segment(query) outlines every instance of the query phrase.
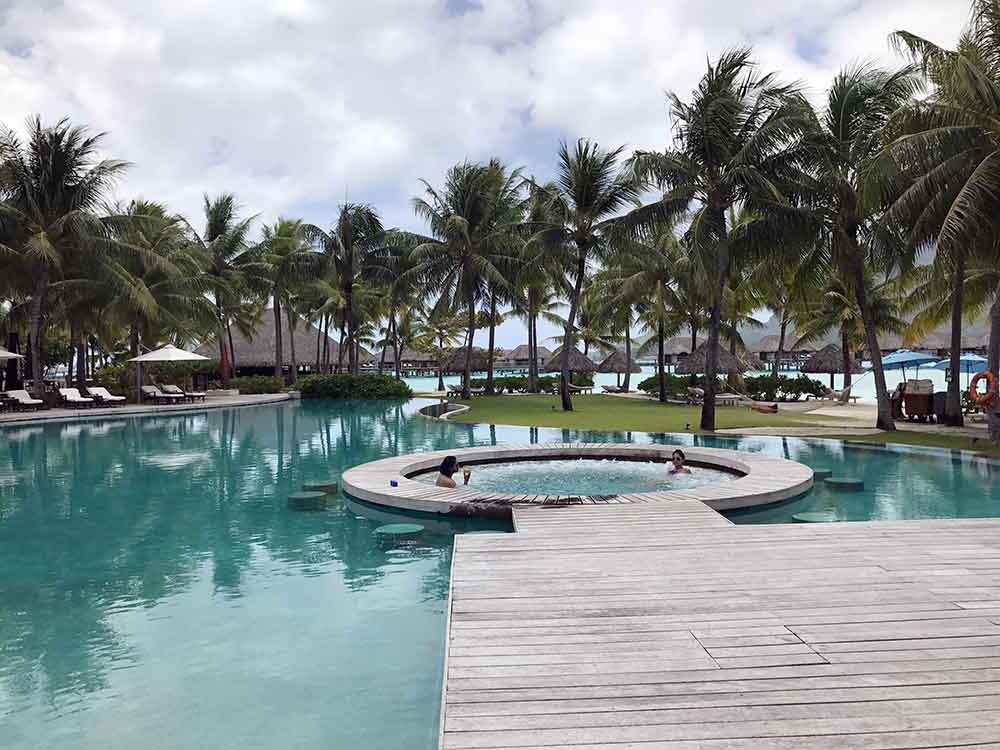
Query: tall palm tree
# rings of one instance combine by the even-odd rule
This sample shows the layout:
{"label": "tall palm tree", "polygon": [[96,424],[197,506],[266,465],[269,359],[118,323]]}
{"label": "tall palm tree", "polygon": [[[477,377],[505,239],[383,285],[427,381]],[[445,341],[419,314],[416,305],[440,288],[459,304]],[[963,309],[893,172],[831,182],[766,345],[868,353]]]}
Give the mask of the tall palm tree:
{"label": "tall palm tree", "polygon": [[455,346],[460,339],[463,328],[462,318],[453,311],[445,299],[445,304],[435,304],[421,322],[420,329],[420,334],[426,345],[427,350],[432,351],[436,355],[438,381],[437,390],[442,393],[445,389],[442,364],[448,350]]}
{"label": "tall palm tree", "polygon": [[251,259],[248,237],[251,226],[256,217],[241,218],[239,206],[233,194],[222,194],[213,199],[205,194],[203,201],[205,228],[200,234],[189,225],[188,229],[191,240],[197,250],[206,260],[207,281],[216,310],[217,334],[222,382],[224,386],[228,384],[230,372],[234,367],[232,339],[232,325],[241,312],[248,295],[247,280],[244,267]]}
{"label": "tall palm tree", "polygon": [[0,129],[0,220],[4,228],[0,235],[9,238],[1,250],[15,258],[31,282],[29,319],[32,378],[37,394],[43,391],[42,359],[44,327],[50,283],[59,277],[76,255],[79,266],[86,265],[82,258],[96,259],[114,251],[117,242],[106,225],[95,214],[112,184],[127,168],[125,161],[98,159],[103,134],[90,134],[84,127],[72,126],[65,118],[52,126],[44,126],[36,116],[27,122],[27,139],[23,142],[12,130]]}
{"label": "tall palm tree", "polygon": [[564,142],[560,143],[556,183],[548,185],[534,185],[536,200],[545,206],[536,218],[535,234],[531,241],[544,249],[561,269],[557,279],[558,287],[569,303],[562,340],[560,386],[563,411],[573,411],[569,387],[569,357],[578,336],[577,321],[590,264],[607,256],[610,252],[602,232],[622,210],[634,204],[641,194],[641,183],[632,175],[620,169],[619,163],[624,146],[606,152],[595,142],[580,138],[572,149]]}
{"label": "tall palm tree", "polygon": [[352,373],[357,373],[359,364],[356,352],[359,346],[357,331],[360,324],[359,315],[358,286],[369,283],[384,265],[386,231],[377,212],[371,205],[347,203],[342,206],[335,226],[328,232],[311,225],[306,228],[309,236],[319,241],[340,285],[340,295],[343,299],[343,324],[346,335],[345,344],[348,350],[348,370]]}
{"label": "tall palm tree", "polygon": [[494,160],[486,165],[466,162],[456,165],[447,172],[444,189],[437,190],[424,180],[425,196],[413,198],[415,213],[429,223],[432,236],[422,238],[413,251],[420,275],[444,295],[453,309],[462,309],[467,321],[465,362],[463,374],[463,398],[469,398],[473,344],[477,325],[477,304],[484,296],[490,286],[505,287],[507,282],[506,270],[517,250],[517,232],[522,220],[525,204],[520,187],[522,180],[519,169],[510,170],[498,161]]}
{"label": "tall palm tree", "polygon": [[[294,361],[294,325],[292,321],[296,316],[293,304],[294,295],[314,276],[321,266],[322,256],[314,250],[307,236],[306,225],[300,220],[280,218],[273,225],[263,227],[261,240],[255,250],[253,263],[247,269],[262,283],[265,294],[272,298],[275,332],[275,377],[283,377],[283,352],[282,307],[286,308],[289,318],[289,333]],[[291,376],[292,384],[297,377],[297,362],[293,361]]]}
{"label": "tall palm tree", "polygon": [[[911,101],[893,114],[887,129],[890,139],[869,170],[870,181],[889,202],[885,220],[903,226],[909,244],[935,248],[935,270],[950,281],[951,369],[958,373],[961,350],[961,332],[967,268],[995,258],[1000,226],[996,205],[1000,187],[1000,3],[996,0],[971,0],[972,19],[952,51],[910,32],[900,31],[891,37],[896,47],[908,53],[931,84],[929,96]],[[996,373],[1000,365],[1000,285],[994,291],[996,317],[991,317],[991,342],[988,368]],[[949,382],[947,412],[952,423],[961,423],[962,415],[958,377]],[[993,413],[990,423],[991,439],[1000,443],[1000,415]]]}
{"label": "tall palm tree", "polygon": [[792,230],[804,230],[803,217],[790,205],[802,158],[801,136],[810,123],[810,109],[795,85],[781,84],[773,73],[761,74],[752,60],[749,48],[731,50],[710,64],[688,102],[673,93],[667,95],[674,124],[674,147],[662,153],[637,152],[631,161],[636,174],[664,191],[661,200],[632,212],[629,222],[639,224],[692,211],[688,239],[692,252],[697,254],[711,282],[705,398],[701,416],[701,429],[715,430],[715,395],[720,326],[724,293],[735,258],[760,257],[779,244]]}
{"label": "tall palm tree", "polygon": [[890,72],[867,64],[848,67],[837,75],[828,92],[825,107],[816,121],[810,140],[813,156],[810,179],[805,195],[819,223],[820,246],[828,255],[840,278],[849,282],[866,327],[866,344],[872,363],[878,407],[877,428],[895,430],[877,336],[877,328],[872,306],[865,296],[868,289],[866,275],[873,270],[889,272],[899,264],[903,255],[898,236],[880,224],[880,203],[865,196],[865,174],[881,149],[884,129],[892,114],[910,100],[919,85],[919,79],[910,68]]}
{"label": "tall palm tree", "polygon": [[525,321],[528,334],[528,392],[537,393],[539,389],[538,382],[538,322],[540,318],[554,324],[562,323],[558,313],[558,303],[551,284],[543,270],[532,264],[523,267],[517,278],[514,291],[513,314]]}

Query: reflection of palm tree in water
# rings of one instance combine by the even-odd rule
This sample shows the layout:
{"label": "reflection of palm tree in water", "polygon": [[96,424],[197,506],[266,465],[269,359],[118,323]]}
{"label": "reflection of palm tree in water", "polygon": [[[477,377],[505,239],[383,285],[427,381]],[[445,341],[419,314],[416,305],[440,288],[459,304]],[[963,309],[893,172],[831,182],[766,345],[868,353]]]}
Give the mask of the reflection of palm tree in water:
{"label": "reflection of palm tree in water", "polygon": [[[283,498],[307,480],[338,476],[346,467],[382,457],[410,441],[413,426],[436,423],[434,434],[423,438],[441,447],[472,440],[471,426],[454,427],[407,416],[398,405],[348,402],[213,411],[202,414],[48,426],[20,441],[8,440],[7,451],[0,455],[0,474],[12,477],[12,484],[0,489],[0,601],[0,648],[11,667],[0,668],[0,678],[11,695],[43,689],[50,695],[98,689],[107,683],[106,671],[130,656],[129,647],[110,625],[110,613],[138,605],[154,606],[165,598],[191,590],[208,560],[214,590],[234,599],[243,595],[244,578],[261,553],[288,570],[341,574],[353,591],[375,586],[383,579],[389,559],[395,566],[429,558],[446,571],[447,544],[441,542],[391,550],[372,543],[372,525],[339,508],[323,515],[289,513]],[[423,584],[429,591],[446,591],[437,572]],[[46,675],[41,683],[24,678],[40,671]]]}

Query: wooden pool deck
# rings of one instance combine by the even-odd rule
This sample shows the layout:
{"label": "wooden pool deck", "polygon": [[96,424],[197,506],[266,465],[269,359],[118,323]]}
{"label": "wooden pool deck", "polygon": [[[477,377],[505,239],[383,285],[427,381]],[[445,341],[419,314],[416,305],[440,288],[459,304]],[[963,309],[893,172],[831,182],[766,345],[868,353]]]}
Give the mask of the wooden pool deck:
{"label": "wooden pool deck", "polygon": [[1000,748],[1000,519],[736,526],[697,501],[667,504],[515,509],[517,533],[456,536],[442,712],[441,748],[603,750],[811,750],[818,748],[881,750],[950,747]]}

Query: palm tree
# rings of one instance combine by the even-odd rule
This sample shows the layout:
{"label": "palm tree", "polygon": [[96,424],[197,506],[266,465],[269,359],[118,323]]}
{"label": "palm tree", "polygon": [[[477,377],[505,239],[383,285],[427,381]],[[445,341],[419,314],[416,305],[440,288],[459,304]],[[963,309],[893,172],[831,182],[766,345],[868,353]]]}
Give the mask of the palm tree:
{"label": "palm tree", "polygon": [[206,227],[201,235],[188,225],[189,235],[198,252],[206,259],[206,273],[216,312],[221,375],[224,386],[228,385],[230,371],[237,365],[233,360],[232,325],[241,312],[247,297],[247,280],[243,266],[252,259],[247,238],[255,217],[239,218],[239,204],[233,194],[222,194],[214,199],[204,196],[203,203]]}
{"label": "palm tree", "polygon": [[72,126],[65,118],[52,126],[43,126],[40,118],[36,117],[27,122],[27,140],[23,143],[12,130],[0,129],[0,222],[4,226],[0,234],[9,238],[0,250],[16,258],[26,276],[31,279],[29,320],[32,379],[37,394],[43,391],[42,354],[45,316],[50,285],[76,257],[79,266],[85,265],[83,258],[97,259],[115,250],[117,243],[107,227],[94,213],[104,200],[109,187],[127,169],[124,161],[97,159],[104,134],[89,134],[85,128]]}
{"label": "palm tree", "polygon": [[[858,303],[858,296],[855,292],[853,279],[845,280],[834,274],[826,280],[825,285],[807,289],[799,299],[800,304],[791,313],[798,336],[793,346],[798,349],[801,345],[818,341],[835,331],[840,334],[844,377],[842,401],[847,402],[852,381],[852,353],[868,346],[868,325]],[[865,277],[865,298],[869,306],[869,320],[873,322],[876,334],[887,333],[901,334],[908,324],[901,316],[901,306],[896,282],[877,282],[869,272]]]}
{"label": "palm tree", "polygon": [[672,92],[668,96],[675,134],[674,148],[663,153],[637,152],[631,161],[636,174],[664,191],[660,201],[633,212],[627,222],[638,225],[692,211],[687,243],[712,282],[706,369],[706,389],[700,428],[714,431],[717,357],[724,292],[735,259],[763,256],[793,230],[804,229],[803,217],[789,205],[803,155],[800,140],[810,121],[810,110],[796,86],[780,84],[774,74],[759,74],[748,49],[737,49],[723,54],[715,64],[710,64],[688,103]]}
{"label": "palm tree", "polygon": [[840,272],[839,277],[849,282],[866,327],[866,345],[872,362],[878,406],[877,428],[890,431],[895,429],[885,379],[872,306],[866,298],[866,275],[875,268],[887,273],[899,263],[903,254],[897,237],[880,224],[880,209],[877,201],[866,199],[864,192],[864,176],[881,148],[884,129],[892,113],[908,102],[920,83],[911,69],[886,71],[867,64],[846,68],[835,78],[827,96],[826,104],[809,138],[813,154],[811,177],[805,196],[820,224],[820,246]]}
{"label": "palm tree", "polygon": [[635,177],[619,169],[619,162],[624,146],[607,152],[596,143],[580,138],[572,151],[565,141],[560,144],[558,174],[555,184],[542,186],[534,184],[536,200],[545,207],[536,217],[535,234],[531,241],[542,247],[561,271],[557,279],[557,286],[568,301],[569,310],[565,322],[562,340],[560,384],[562,409],[571,412],[573,407],[569,389],[569,357],[578,333],[577,322],[590,263],[605,257],[610,253],[601,232],[619,212],[638,201],[642,186]]}
{"label": "palm tree", "polygon": [[562,323],[557,311],[559,306],[550,284],[544,272],[534,265],[525,265],[519,274],[515,285],[513,305],[513,314],[525,321],[528,333],[528,392],[538,393],[538,323],[539,317],[553,324]]}
{"label": "palm tree", "polygon": [[519,169],[509,170],[497,160],[485,165],[466,162],[452,167],[447,174],[444,188],[440,192],[424,180],[426,198],[415,197],[413,203],[416,214],[429,223],[432,237],[422,237],[413,252],[417,261],[418,273],[444,295],[453,309],[463,309],[467,321],[465,362],[463,376],[463,398],[469,399],[473,343],[477,325],[476,307],[491,286],[503,287],[507,285],[505,271],[511,263],[517,247],[517,231],[523,217],[524,203],[520,188],[521,178]]}
{"label": "palm tree", "polygon": [[300,220],[279,218],[274,225],[263,227],[261,241],[255,249],[253,263],[246,268],[263,284],[264,293],[272,298],[275,332],[275,377],[283,378],[283,338],[281,310],[284,305],[288,313],[289,336],[291,341],[293,366],[291,374],[292,384],[297,377],[294,347],[294,320],[296,314],[293,308],[294,294],[321,268],[322,256],[315,252],[307,236],[306,225]]}
{"label": "palm tree", "polygon": [[438,381],[437,390],[442,393],[445,389],[442,364],[447,351],[456,345],[460,339],[463,326],[462,317],[458,315],[448,306],[446,298],[443,304],[437,304],[433,306],[429,314],[421,321],[420,330],[420,335],[428,351],[432,351],[436,356]]}
{"label": "palm tree", "polygon": [[[909,246],[935,248],[936,273],[949,280],[951,291],[948,302],[951,325],[951,371],[959,372],[962,316],[968,306],[965,301],[967,268],[995,258],[1000,221],[995,207],[1000,186],[1000,4],[995,0],[973,0],[971,22],[961,35],[955,50],[947,50],[915,34],[900,30],[891,38],[896,47],[908,53],[931,84],[930,96],[909,102],[891,116],[887,130],[890,140],[869,169],[870,182],[879,188],[880,196],[889,199],[886,221],[903,227]],[[989,369],[995,373],[1000,367],[1000,285],[994,289],[996,317],[991,316]],[[959,378],[949,382],[947,411],[950,423],[962,423]],[[991,439],[1000,443],[1000,416],[993,414],[990,423]]]}
{"label": "palm tree", "polygon": [[346,203],[341,208],[336,224],[329,233],[311,225],[307,227],[308,235],[319,241],[340,285],[340,295],[343,299],[343,312],[342,323],[346,337],[341,337],[348,349],[348,372],[357,373],[359,364],[356,353],[358,349],[357,330],[359,323],[359,313],[358,286],[368,284],[384,265],[384,257],[388,252],[385,245],[386,231],[377,212],[371,205]]}

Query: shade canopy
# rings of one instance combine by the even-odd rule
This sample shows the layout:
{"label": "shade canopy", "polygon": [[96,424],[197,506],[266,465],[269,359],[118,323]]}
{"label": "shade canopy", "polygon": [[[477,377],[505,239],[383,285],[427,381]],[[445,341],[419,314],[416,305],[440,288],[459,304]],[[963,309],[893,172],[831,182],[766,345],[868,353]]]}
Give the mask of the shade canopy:
{"label": "shade canopy", "polygon": [[158,362],[191,361],[208,361],[210,358],[192,352],[181,349],[169,343],[168,345],[129,360],[131,362],[143,363]]}
{"label": "shade canopy", "polygon": [[641,367],[634,361],[625,356],[624,352],[616,351],[607,357],[597,368],[597,372],[602,373],[641,373]]}
{"label": "shade canopy", "polygon": [[[728,351],[719,347],[717,361],[717,374],[738,374],[755,369],[760,368],[760,363],[756,362],[749,358],[743,358],[735,356]],[[705,342],[676,366],[676,374],[700,374],[705,372],[707,357],[707,342]]]}
{"label": "shade canopy", "polygon": [[[824,347],[810,356],[800,367],[800,372],[810,374],[838,374],[844,372],[843,357],[843,352],[841,348],[831,344]],[[859,374],[863,372],[862,368],[851,358],[850,363],[850,373]]]}
{"label": "shade canopy", "polygon": [[913,351],[906,349],[902,349],[885,356],[882,360],[882,365],[884,370],[902,370],[908,368],[921,366],[937,362],[937,357],[931,354],[924,352]]}
{"label": "shade canopy", "polygon": [[[966,353],[961,355],[960,360],[960,372],[965,373],[977,373],[983,370],[987,369],[988,361],[986,358],[979,355]],[[951,365],[950,359],[946,359],[933,365],[932,368],[938,370],[946,370],[950,369]]]}
{"label": "shade canopy", "polygon": [[[597,368],[594,362],[584,355],[578,350],[574,348],[569,355],[569,371],[579,373],[590,373],[596,371]],[[543,369],[544,372],[561,372],[561,363],[562,353],[560,348],[546,363]]]}
{"label": "shade canopy", "polygon": [[5,361],[15,359],[21,359],[25,358],[22,355],[15,353],[3,348],[0,348],[0,361]]}

